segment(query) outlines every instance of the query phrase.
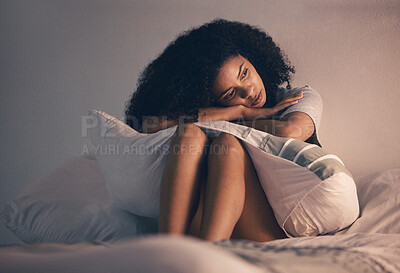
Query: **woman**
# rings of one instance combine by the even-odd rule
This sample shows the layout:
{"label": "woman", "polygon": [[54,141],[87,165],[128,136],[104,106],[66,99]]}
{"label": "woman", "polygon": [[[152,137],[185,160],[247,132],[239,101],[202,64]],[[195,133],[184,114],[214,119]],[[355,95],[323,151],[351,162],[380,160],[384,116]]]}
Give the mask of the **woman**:
{"label": "woman", "polygon": [[[171,126],[178,125],[172,140],[161,183],[159,233],[188,234],[207,240],[234,239],[245,239],[259,241],[269,241],[290,235],[278,224],[273,211],[266,197],[249,154],[238,139],[229,133],[222,133],[215,137],[210,137],[194,123],[208,121],[230,121],[258,129],[280,137],[292,138],[321,146],[316,138],[316,127],[319,122],[317,115],[291,107],[303,99],[303,93],[291,89],[290,82],[291,76],[295,71],[281,50],[266,33],[259,29],[246,24],[219,19],[183,33],[165,49],[163,53],[146,67],[139,80],[137,90],[133,95],[126,108],[126,122],[132,127],[145,133],[153,133]],[[308,103],[320,97],[307,87],[303,90],[309,95]],[[213,153],[215,147],[220,147],[223,152]],[[299,235],[293,230],[293,236]]]}

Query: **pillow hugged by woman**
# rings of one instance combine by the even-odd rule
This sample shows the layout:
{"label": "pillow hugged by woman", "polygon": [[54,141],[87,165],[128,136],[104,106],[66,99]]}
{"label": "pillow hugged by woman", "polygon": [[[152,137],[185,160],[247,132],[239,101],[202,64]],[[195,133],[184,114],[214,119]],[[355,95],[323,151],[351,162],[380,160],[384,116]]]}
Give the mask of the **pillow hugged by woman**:
{"label": "pillow hugged by woman", "polygon": [[322,109],[322,102],[319,95],[308,86],[292,89],[290,83],[291,76],[295,71],[282,51],[267,33],[258,28],[247,24],[219,19],[182,33],[153,61],[145,69],[139,79],[136,91],[126,105],[126,123],[137,130],[150,135],[172,126],[177,126],[169,144],[169,151],[160,180],[159,233],[186,234],[207,240],[234,239],[245,239],[259,241],[268,241],[289,236],[306,236],[332,233],[348,226],[358,217],[358,204],[354,181],[340,159],[322,150],[316,136]]}

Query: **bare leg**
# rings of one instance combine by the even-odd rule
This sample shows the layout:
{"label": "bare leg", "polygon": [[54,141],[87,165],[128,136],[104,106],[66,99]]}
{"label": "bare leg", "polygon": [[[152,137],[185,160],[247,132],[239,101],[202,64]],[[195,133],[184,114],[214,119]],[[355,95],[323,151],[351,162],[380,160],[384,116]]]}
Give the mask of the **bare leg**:
{"label": "bare leg", "polygon": [[200,231],[200,238],[207,240],[221,240],[230,238],[235,225],[243,211],[245,196],[244,157],[245,153],[239,141],[233,135],[222,133],[212,142],[208,159],[208,175],[205,193],[204,207]]}
{"label": "bare leg", "polygon": [[188,235],[200,238],[200,230],[202,218],[203,206],[204,208],[205,191],[207,180],[207,164],[205,164],[205,166],[204,170],[200,179],[200,193],[198,206],[195,215],[192,219],[191,224],[190,222],[189,229],[187,235]]}
{"label": "bare leg", "polygon": [[[272,210],[261,186],[257,175],[251,160],[247,153],[236,138],[230,135],[221,135],[218,141],[213,143],[210,149],[211,153],[215,144],[222,145],[235,146],[235,153],[230,154],[228,149],[228,154],[210,155],[216,163],[209,162],[210,168],[207,176],[216,178],[207,180],[207,193],[203,190],[201,191],[199,206],[190,228],[189,235],[200,237],[207,240],[234,239],[243,239],[263,242],[286,237],[284,233],[277,223]],[[240,207],[241,198],[244,193],[244,205],[240,215],[239,220],[235,221],[238,212],[230,212],[235,206],[231,206],[229,202],[238,202],[237,206]],[[232,170],[242,170],[242,173],[228,179],[219,179],[218,177],[226,178],[223,172],[230,172]],[[212,202],[217,205],[209,211],[208,215],[202,211],[206,209],[205,202]],[[219,183],[225,183],[225,187],[217,184]],[[218,174],[214,173],[216,170],[223,173]],[[229,196],[229,194],[233,194],[236,199]],[[219,166],[219,168],[213,168],[210,166]],[[228,204],[222,201],[228,199]],[[233,165],[228,168],[224,165]],[[200,224],[202,229],[202,233],[200,233]],[[213,183],[214,187],[208,186]],[[211,191],[211,199],[209,191]]]}
{"label": "bare leg", "polygon": [[198,206],[199,196],[199,179],[206,160],[204,149],[208,141],[207,136],[203,133],[199,127],[194,124],[186,124],[182,127],[178,126],[177,130],[174,135],[171,144],[161,183],[160,202],[159,233],[181,234],[185,234]]}
{"label": "bare leg", "polygon": [[246,189],[245,198],[245,205],[241,216],[236,224],[232,234],[231,239],[240,239],[251,240],[259,242],[265,242],[288,237],[286,235],[278,224],[274,215],[274,214],[259,180],[253,164],[246,150],[245,163],[245,185]]}

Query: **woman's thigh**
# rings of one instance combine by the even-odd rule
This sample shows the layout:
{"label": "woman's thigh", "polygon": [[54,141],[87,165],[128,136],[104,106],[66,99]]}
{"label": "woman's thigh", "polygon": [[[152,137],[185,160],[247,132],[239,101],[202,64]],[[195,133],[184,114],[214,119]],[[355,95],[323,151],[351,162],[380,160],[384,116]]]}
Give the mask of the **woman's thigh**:
{"label": "woman's thigh", "polygon": [[234,228],[231,238],[234,239],[243,239],[264,242],[287,237],[276,221],[274,214],[263,189],[261,185],[252,161],[246,150],[245,161],[245,202],[242,214]]}
{"label": "woman's thigh", "polygon": [[193,217],[190,224],[189,225],[188,233],[187,234],[195,237],[199,237],[200,235],[200,230],[202,218],[202,214],[204,205],[205,195],[205,190],[207,179],[207,164],[205,164],[202,174],[199,181],[200,187],[199,202]]}
{"label": "woman's thigh", "polygon": [[[244,149],[245,155],[244,159],[245,195],[245,201],[243,211],[237,223],[236,224],[231,237],[233,239],[242,239],[253,240],[263,242],[286,237],[284,233],[276,221],[271,207],[268,202],[263,189],[260,183],[256,172],[250,157],[244,147],[240,145],[241,149]],[[201,180],[200,193],[200,199],[198,208],[189,230],[189,235],[198,236],[199,234],[201,222],[202,212],[204,208],[205,192],[205,188],[207,184],[207,177],[205,174]],[[212,152],[213,148],[211,145],[210,152]],[[235,142],[229,141],[231,143]]]}

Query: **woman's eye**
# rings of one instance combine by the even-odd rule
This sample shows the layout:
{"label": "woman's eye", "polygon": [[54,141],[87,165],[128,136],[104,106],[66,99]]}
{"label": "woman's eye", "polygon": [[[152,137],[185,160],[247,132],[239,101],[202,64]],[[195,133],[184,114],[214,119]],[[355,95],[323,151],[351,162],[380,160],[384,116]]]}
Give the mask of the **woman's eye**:
{"label": "woman's eye", "polygon": [[233,90],[228,93],[224,98],[225,100],[230,99],[234,96],[235,92],[234,88]]}
{"label": "woman's eye", "polygon": [[246,76],[248,72],[248,69],[246,68],[243,73],[241,79],[244,79]]}

